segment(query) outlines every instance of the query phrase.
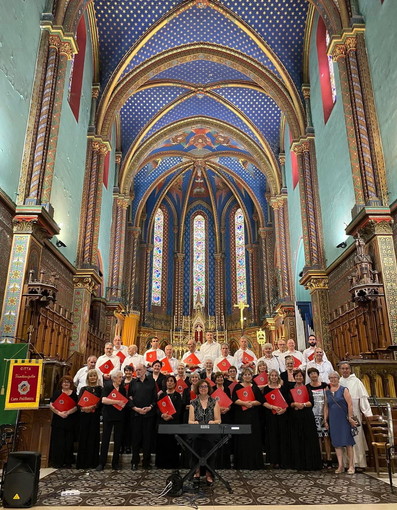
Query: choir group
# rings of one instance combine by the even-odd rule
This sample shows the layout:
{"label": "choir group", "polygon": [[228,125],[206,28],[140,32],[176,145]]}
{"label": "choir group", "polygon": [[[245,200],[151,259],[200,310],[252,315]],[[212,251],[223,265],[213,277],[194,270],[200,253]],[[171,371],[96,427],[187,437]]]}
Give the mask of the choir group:
{"label": "choir group", "polygon": [[[251,424],[251,435],[237,435],[219,450],[211,461],[214,468],[263,469],[265,461],[273,467],[303,470],[332,469],[332,446],[336,451],[337,465],[336,473],[354,473],[357,466],[365,467],[365,444],[358,416],[371,414],[365,389],[360,381],[352,374],[348,362],[341,365],[342,380],[329,361],[313,334],[309,337],[307,350],[297,351],[293,340],[279,340],[276,351],[271,344],[263,344],[263,355],[260,359],[248,348],[249,340],[245,335],[240,338],[240,347],[232,357],[227,343],[220,345],[214,340],[212,332],[207,332],[205,341],[198,350],[195,340],[187,341],[188,350],[179,361],[173,357],[173,347],[168,345],[162,350],[156,337],[151,340],[151,347],[142,356],[135,345],[125,348],[118,337],[105,345],[104,354],[98,358],[92,355],[74,377],[64,376],[51,399],[50,408],[53,412],[50,458],[53,467],[70,467],[75,461],[77,468],[103,470],[107,462],[110,440],[113,432],[112,469],[120,469],[120,454],[131,454],[131,468],[151,469],[151,454],[155,453],[155,463],[158,468],[176,469],[190,466],[191,460],[186,452],[180,450],[173,435],[158,435],[158,424],[201,423]],[[213,483],[211,472],[207,473],[207,484]],[[78,444],[76,461],[73,452],[76,439]],[[100,438],[100,420],[103,424]]]}

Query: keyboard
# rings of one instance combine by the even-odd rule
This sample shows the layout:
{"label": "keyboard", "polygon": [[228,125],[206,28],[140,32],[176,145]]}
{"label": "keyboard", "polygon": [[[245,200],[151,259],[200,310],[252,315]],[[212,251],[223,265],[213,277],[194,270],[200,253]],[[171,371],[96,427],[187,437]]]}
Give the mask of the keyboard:
{"label": "keyboard", "polygon": [[201,424],[159,424],[158,433],[163,434],[193,435],[198,434],[216,434],[220,435],[229,434],[251,434],[251,425],[249,424],[236,425],[232,424]]}

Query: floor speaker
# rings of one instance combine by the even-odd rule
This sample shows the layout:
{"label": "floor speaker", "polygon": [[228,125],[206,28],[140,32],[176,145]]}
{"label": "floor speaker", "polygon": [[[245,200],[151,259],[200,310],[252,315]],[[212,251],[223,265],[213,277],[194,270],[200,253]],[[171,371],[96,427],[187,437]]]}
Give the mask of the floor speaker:
{"label": "floor speaker", "polygon": [[35,505],[37,500],[41,458],[41,454],[37,452],[10,452],[4,472],[3,485],[3,507],[8,508],[27,508]]}

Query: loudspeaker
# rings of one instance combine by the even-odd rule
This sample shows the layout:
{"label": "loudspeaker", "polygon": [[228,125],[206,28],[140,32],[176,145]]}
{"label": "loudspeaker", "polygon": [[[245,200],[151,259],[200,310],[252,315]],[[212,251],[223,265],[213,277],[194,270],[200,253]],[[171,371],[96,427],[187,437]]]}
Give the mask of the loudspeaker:
{"label": "loudspeaker", "polygon": [[8,508],[28,508],[36,504],[38,492],[38,487],[40,470],[41,454],[37,452],[11,452],[8,457],[8,460],[4,470],[3,483],[3,507]]}

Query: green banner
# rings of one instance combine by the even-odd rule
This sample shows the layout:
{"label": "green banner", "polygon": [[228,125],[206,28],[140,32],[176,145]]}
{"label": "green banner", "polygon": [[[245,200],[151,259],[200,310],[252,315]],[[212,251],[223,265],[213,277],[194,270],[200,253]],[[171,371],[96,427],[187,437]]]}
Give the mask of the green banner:
{"label": "green banner", "polygon": [[23,343],[16,344],[0,344],[0,425],[7,424],[15,425],[17,417],[17,411],[13,410],[4,410],[5,404],[5,398],[8,381],[9,368],[10,364],[7,360],[14,359],[26,359],[28,350],[28,345]]}

